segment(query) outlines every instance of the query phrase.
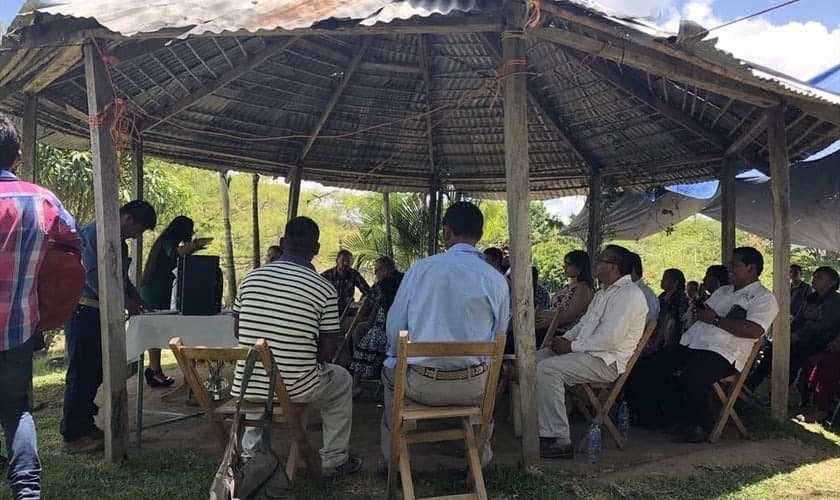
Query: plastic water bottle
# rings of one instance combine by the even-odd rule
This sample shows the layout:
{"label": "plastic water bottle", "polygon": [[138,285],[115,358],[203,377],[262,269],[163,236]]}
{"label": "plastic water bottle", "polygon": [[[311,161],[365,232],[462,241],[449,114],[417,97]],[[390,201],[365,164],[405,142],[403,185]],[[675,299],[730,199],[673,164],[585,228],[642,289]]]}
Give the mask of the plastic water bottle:
{"label": "plastic water bottle", "polygon": [[629,407],[626,401],[622,401],[618,411],[618,428],[621,435],[624,440],[627,440],[629,431],[630,423],[630,414]]}
{"label": "plastic water bottle", "polygon": [[599,419],[595,418],[592,423],[588,432],[588,461],[593,464],[600,462],[601,446],[601,423]]}

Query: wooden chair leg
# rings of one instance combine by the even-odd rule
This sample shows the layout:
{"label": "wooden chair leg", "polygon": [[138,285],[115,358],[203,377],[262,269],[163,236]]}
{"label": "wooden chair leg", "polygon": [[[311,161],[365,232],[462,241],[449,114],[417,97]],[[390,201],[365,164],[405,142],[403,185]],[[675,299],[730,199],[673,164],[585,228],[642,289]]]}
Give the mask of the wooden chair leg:
{"label": "wooden chair leg", "polygon": [[472,425],[469,418],[462,419],[465,438],[468,464],[468,468],[473,485],[475,496],[478,500],[486,500],[487,497],[481,465],[481,458],[477,447],[478,443]]}
{"label": "wooden chair leg", "polygon": [[307,467],[312,481],[316,486],[322,483],[321,467],[320,458],[310,444],[305,431],[307,420],[306,411],[298,413],[292,412],[286,416],[290,433],[292,437],[292,441],[286,466],[286,472],[291,482],[293,482],[296,475],[298,465],[301,455]]}
{"label": "wooden chair leg", "polygon": [[387,495],[388,499],[396,498],[396,488],[398,472],[398,468],[401,464],[400,449],[400,442],[403,432],[401,422],[394,420],[392,423],[392,434],[391,451],[388,466]]}
{"label": "wooden chair leg", "polygon": [[728,402],[729,397],[723,390],[718,382],[712,384],[713,390],[722,404],[722,407],[715,425],[709,436],[709,442],[714,443],[719,439],[730,415],[731,406]]}
{"label": "wooden chair leg", "polygon": [[403,435],[401,436],[399,442],[399,447],[400,451],[399,456],[399,462],[400,476],[403,489],[403,500],[415,500],[416,497],[414,491],[410,465],[410,459],[407,444]]}

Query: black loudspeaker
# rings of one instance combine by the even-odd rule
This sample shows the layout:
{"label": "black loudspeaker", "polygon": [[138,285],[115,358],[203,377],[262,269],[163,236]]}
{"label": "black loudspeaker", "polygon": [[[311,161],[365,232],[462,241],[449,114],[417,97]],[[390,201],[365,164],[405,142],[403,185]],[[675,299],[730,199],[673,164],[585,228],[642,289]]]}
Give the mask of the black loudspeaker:
{"label": "black loudspeaker", "polygon": [[179,258],[177,280],[177,309],[184,315],[211,315],[218,314],[221,310],[222,280],[218,256],[188,255]]}

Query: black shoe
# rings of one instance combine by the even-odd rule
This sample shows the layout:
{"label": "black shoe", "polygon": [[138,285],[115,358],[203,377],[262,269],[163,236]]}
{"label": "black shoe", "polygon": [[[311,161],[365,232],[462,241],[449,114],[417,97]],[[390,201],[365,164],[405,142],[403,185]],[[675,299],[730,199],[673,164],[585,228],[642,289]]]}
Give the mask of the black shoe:
{"label": "black shoe", "polygon": [[170,387],[174,382],[174,378],[166,376],[160,372],[156,372],[150,368],[146,368],[144,372],[144,376],[148,385],[154,388],[161,387]]}
{"label": "black shoe", "polygon": [[557,459],[574,459],[574,447],[570,444],[559,444],[555,439],[547,440],[541,437],[540,442],[540,458]]}

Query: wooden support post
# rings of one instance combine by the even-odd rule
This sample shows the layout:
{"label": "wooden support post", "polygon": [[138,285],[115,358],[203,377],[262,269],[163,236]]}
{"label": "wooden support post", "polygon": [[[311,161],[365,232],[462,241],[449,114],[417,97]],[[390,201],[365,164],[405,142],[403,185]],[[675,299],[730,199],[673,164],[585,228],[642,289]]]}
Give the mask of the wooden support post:
{"label": "wooden support post", "polygon": [[788,402],[790,349],[790,282],[789,277],[790,255],[790,171],[787,151],[784,115],[784,104],[768,109],[767,126],[774,222],[773,239],[773,286],[779,308],[778,314],[773,324],[772,390],[771,413],[775,420],[782,422],[787,419]]}
{"label": "wooden support post", "polygon": [[21,148],[22,154],[21,163],[20,178],[28,182],[37,183],[37,165],[36,150],[37,130],[38,98],[37,94],[27,92],[24,95],[22,129],[21,132]]}
{"label": "wooden support post", "polygon": [[388,192],[383,192],[383,215],[385,230],[385,238],[387,255],[392,258],[394,257],[392,234],[391,221],[390,197]]}
{"label": "wooden support post", "polygon": [[438,193],[438,201],[437,199],[435,218],[436,234],[437,236],[434,241],[434,253],[437,254],[440,250],[440,240],[441,222],[443,210],[444,194],[443,190],[439,190]]}
{"label": "wooden support post", "polygon": [[223,213],[223,223],[225,238],[225,264],[224,271],[226,284],[225,291],[225,303],[226,307],[232,307],[237,291],[231,224],[230,215],[230,207],[229,186],[231,179],[227,172],[219,172],[221,200]]}
{"label": "wooden support post", "polygon": [[292,176],[290,184],[289,196],[287,212],[287,222],[298,215],[302,174],[303,166],[299,166],[290,172]]}
{"label": "wooden support post", "polygon": [[590,165],[590,179],[588,201],[589,216],[587,242],[587,251],[592,261],[597,258],[602,242],[603,219],[602,214],[602,186],[600,170],[596,165]]}
{"label": "wooden support post", "polygon": [[437,241],[439,240],[438,215],[438,188],[436,180],[434,178],[430,183],[428,209],[428,236],[427,255],[430,256],[436,254]]}
{"label": "wooden support post", "polygon": [[[127,405],[124,284],[123,280],[118,192],[119,180],[116,146],[111,135],[108,121],[110,117],[106,116],[101,124],[91,126],[91,143],[93,162],[93,178],[97,235],[98,275],[103,372],[105,460],[112,463],[124,458],[128,442],[128,412]],[[84,44],[84,57],[88,112],[91,119],[104,110],[113,100],[113,92],[101,57],[91,41]]]}
{"label": "wooden support post", "polygon": [[255,173],[256,174],[252,174],[252,224],[253,228],[252,233],[253,240],[252,241],[253,251],[252,255],[254,268],[260,267],[261,263],[260,233],[259,222],[259,204],[258,193],[259,181],[260,175]]}
{"label": "wooden support post", "polygon": [[[137,200],[144,200],[144,162],[142,140],[134,140],[132,143],[132,158],[131,162],[132,174],[132,199]],[[143,263],[143,238],[141,234],[132,242],[132,253],[131,278],[133,283],[139,287],[142,275]]]}
{"label": "wooden support post", "polygon": [[720,180],[721,192],[721,263],[727,266],[736,244],[736,202],[735,189],[736,163],[734,157],[725,157],[722,163]]}
{"label": "wooden support post", "polygon": [[536,379],[534,313],[531,266],[531,235],[526,78],[524,74],[513,76],[508,75],[524,70],[520,62],[525,60],[525,37],[521,30],[522,22],[511,15],[508,19],[508,30],[503,34],[504,108],[505,163],[510,246],[512,317],[522,416],[522,465],[531,465],[539,462],[538,426],[535,393]]}

